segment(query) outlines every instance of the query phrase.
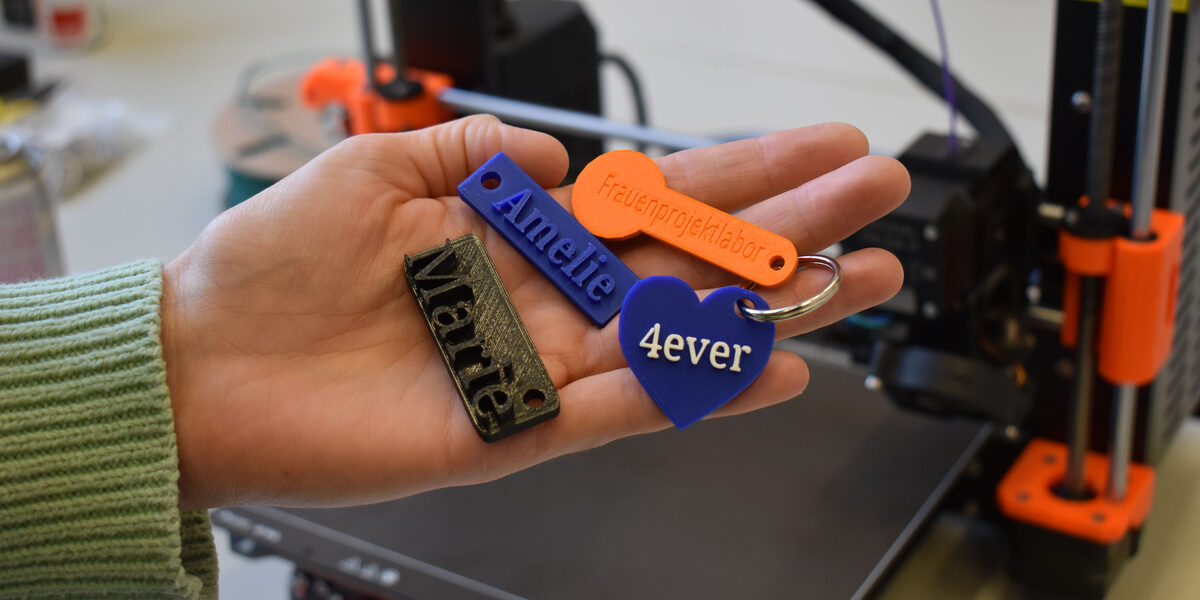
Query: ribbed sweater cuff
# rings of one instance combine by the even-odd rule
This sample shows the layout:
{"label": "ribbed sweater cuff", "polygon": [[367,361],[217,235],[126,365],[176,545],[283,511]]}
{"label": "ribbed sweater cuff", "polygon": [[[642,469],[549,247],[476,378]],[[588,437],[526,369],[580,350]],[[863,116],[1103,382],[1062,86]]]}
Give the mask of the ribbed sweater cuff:
{"label": "ribbed sweater cuff", "polygon": [[0,597],[168,597],[201,598],[216,596],[216,561],[207,512],[179,510],[177,450],[161,345],[162,267],[157,261],[143,261],[71,278],[0,286]]}

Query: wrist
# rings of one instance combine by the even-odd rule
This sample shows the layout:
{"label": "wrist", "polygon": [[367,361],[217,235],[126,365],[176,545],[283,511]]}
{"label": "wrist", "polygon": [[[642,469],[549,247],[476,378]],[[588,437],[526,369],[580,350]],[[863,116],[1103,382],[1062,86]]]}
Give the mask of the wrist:
{"label": "wrist", "polygon": [[163,289],[161,303],[161,340],[163,359],[166,365],[166,379],[174,421],[179,472],[179,505],[181,509],[202,508],[194,500],[195,496],[191,465],[194,452],[191,430],[187,421],[188,413],[186,408],[192,396],[187,389],[189,361],[185,352],[189,345],[187,341],[181,286],[181,275],[185,258],[181,256],[165,266],[163,270]]}

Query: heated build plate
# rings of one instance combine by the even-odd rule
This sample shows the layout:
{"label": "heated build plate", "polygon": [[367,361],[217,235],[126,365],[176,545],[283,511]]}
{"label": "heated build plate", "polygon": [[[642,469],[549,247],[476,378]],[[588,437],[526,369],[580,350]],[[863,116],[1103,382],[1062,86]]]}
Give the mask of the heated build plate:
{"label": "heated build plate", "polygon": [[870,589],[948,485],[985,435],[978,423],[933,418],[897,411],[883,396],[863,389],[861,371],[814,363],[811,388],[800,398],[756,413],[625,440],[585,453],[564,457],[489,484],[441,490],[385,504],[347,509],[319,510],[234,509],[213,512],[214,522],[240,537],[254,540],[257,550],[282,555],[315,572],[333,576],[383,596],[404,598],[509,597],[596,599],[625,598],[849,598]]}

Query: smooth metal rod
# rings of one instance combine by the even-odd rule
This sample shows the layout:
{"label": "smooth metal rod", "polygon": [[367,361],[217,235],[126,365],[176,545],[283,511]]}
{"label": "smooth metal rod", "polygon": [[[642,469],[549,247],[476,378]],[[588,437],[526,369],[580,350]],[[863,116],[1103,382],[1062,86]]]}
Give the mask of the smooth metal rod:
{"label": "smooth metal rod", "polygon": [[[1156,202],[1160,145],[1162,134],[1162,118],[1169,45],[1171,12],[1169,0],[1150,0],[1148,5],[1143,58],[1137,135],[1135,146],[1131,205],[1130,237],[1135,240],[1148,240],[1152,237],[1151,215]],[[1121,501],[1125,498],[1135,418],[1137,386],[1130,383],[1121,383],[1115,387],[1112,412],[1108,483],[1106,487],[1106,496],[1113,501]]]}
{"label": "smooth metal rod", "polygon": [[1138,124],[1133,167],[1131,237],[1136,240],[1146,240],[1151,237],[1150,218],[1155,204],[1162,130],[1162,120],[1169,49],[1171,9],[1169,0],[1149,0],[1143,57]]}
{"label": "smooth metal rod", "polygon": [[566,133],[602,138],[608,137],[654,145],[670,151],[715,145],[721,142],[714,139],[695,137],[611,120],[595,115],[523,102],[455,88],[448,88],[439,94],[439,100],[454,110],[465,113],[488,113],[514,124],[533,126],[543,129]]}
{"label": "smooth metal rod", "polygon": [[1108,481],[1106,488],[1106,498],[1119,502],[1125,498],[1128,479],[1128,469],[1130,461],[1137,394],[1137,386],[1130,384],[1116,386],[1113,405],[1112,428],[1113,433],[1111,441]]}

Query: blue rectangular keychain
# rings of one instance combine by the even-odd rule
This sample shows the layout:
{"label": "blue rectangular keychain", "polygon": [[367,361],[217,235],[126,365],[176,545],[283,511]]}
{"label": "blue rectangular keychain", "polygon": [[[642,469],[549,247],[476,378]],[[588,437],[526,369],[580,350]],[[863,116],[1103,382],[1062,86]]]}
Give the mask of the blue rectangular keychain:
{"label": "blue rectangular keychain", "polygon": [[565,209],[503,153],[498,153],[458,186],[459,196],[546,277],[598,327],[605,325],[620,311],[625,296],[638,280],[637,276]]}

